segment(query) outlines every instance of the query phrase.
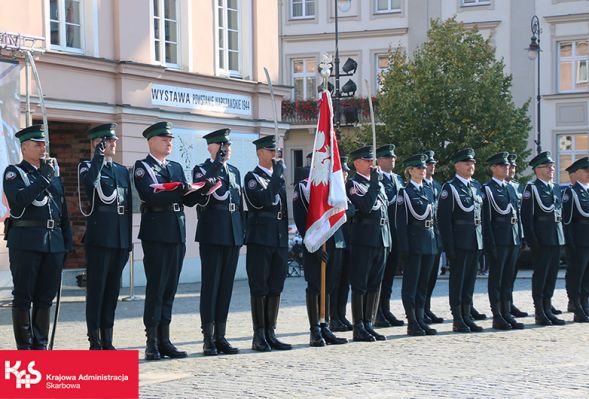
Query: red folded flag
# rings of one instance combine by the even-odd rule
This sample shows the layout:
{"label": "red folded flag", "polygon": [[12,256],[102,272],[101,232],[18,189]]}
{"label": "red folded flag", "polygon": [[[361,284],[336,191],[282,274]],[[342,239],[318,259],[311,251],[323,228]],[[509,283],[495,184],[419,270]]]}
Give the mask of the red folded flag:
{"label": "red folded flag", "polygon": [[[150,187],[154,188],[155,193],[163,191],[172,191],[179,187],[181,187],[183,183],[181,182],[171,182],[167,183],[155,183],[150,185]],[[206,182],[199,182],[191,184],[192,188],[192,192],[198,190],[204,186]]]}

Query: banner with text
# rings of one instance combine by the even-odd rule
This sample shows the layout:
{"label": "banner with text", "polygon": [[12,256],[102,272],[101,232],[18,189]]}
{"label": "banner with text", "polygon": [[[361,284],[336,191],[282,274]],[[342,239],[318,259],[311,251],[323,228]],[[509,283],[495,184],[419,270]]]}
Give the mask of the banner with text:
{"label": "banner with text", "polygon": [[251,96],[237,95],[236,94],[210,91],[156,84],[152,84],[151,89],[151,99],[152,105],[159,105],[163,106],[184,108],[202,111],[207,111],[248,116],[252,116],[252,101]]}
{"label": "banner with text", "polygon": [[82,350],[70,351],[64,350],[42,351],[15,351],[0,351],[0,359],[4,367],[4,372],[0,380],[0,396],[8,398],[93,398],[97,397],[120,398],[138,398],[138,351],[134,350],[102,351],[92,351]]}

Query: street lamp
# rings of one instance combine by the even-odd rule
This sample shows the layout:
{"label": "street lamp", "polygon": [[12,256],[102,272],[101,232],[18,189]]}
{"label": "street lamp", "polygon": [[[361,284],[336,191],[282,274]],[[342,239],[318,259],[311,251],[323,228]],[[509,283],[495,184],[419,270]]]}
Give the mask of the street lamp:
{"label": "street lamp", "polygon": [[540,35],[542,31],[540,25],[538,17],[534,15],[531,20],[531,27],[532,35],[530,45],[526,50],[528,51],[528,58],[531,60],[537,60],[537,112],[537,137],[535,141],[536,145],[536,150],[538,154],[542,152],[541,139],[541,109],[540,105],[541,101],[540,88],[540,55],[541,51],[540,44]]}
{"label": "street lamp", "polygon": [[[345,11],[350,10],[351,0],[337,0],[335,3],[335,12],[334,16],[335,22],[335,58],[334,62],[335,76],[335,94],[334,109],[335,124],[336,136],[339,141],[341,133],[340,124],[340,112],[341,114],[340,105],[341,96],[340,87],[340,64],[338,44],[338,9]],[[354,70],[355,73],[355,67]]]}

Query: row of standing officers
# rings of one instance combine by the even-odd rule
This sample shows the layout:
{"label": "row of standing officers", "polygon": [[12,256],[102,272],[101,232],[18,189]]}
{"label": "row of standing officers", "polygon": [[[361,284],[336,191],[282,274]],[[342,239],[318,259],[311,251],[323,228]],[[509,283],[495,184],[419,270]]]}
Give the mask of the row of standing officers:
{"label": "row of standing officers", "polygon": [[[305,254],[306,298],[312,346],[347,343],[332,332],[352,329],[355,341],[385,340],[375,327],[405,324],[389,311],[394,273],[400,264],[404,265],[402,299],[408,322],[408,335],[429,335],[437,333],[429,324],[443,321],[429,308],[440,256],[443,250],[451,266],[449,290],[454,332],[481,331],[472,316],[484,317],[474,311],[472,299],[479,259],[483,251],[489,266],[489,296],[495,329],[524,328],[513,316],[524,315],[512,303],[513,284],[523,236],[537,257],[532,290],[537,325],[564,324],[554,315],[551,300],[558,268],[560,247],[566,242],[568,260],[567,289],[577,322],[588,322],[589,252],[585,238],[589,214],[589,161],[583,157],[567,169],[579,179],[561,195],[560,188],[551,183],[555,165],[547,151],[529,161],[537,178],[521,192],[508,174],[515,171],[515,157],[500,152],[487,160],[494,177],[483,186],[472,178],[476,163],[473,149],[460,150],[453,157],[457,176],[442,185],[432,178],[436,163],[433,150],[404,159],[405,180],[392,172],[395,164],[394,144],[377,149],[379,168],[372,168],[372,149],[366,146],[350,153],[356,173],[345,183],[349,201],[348,222],[327,242],[327,251]],[[134,164],[133,179],[141,201],[140,239],[142,244],[147,285],[143,320],[147,337],[145,357],[149,360],[186,357],[170,340],[172,308],[186,249],[184,206],[197,206],[198,222],[197,232],[202,268],[200,312],[204,355],[239,353],[225,338],[227,318],[240,246],[247,244],[246,266],[249,280],[254,334],[251,348],[258,351],[287,350],[292,346],[277,339],[275,332],[288,259],[288,216],[283,162],[275,160],[276,144],[272,135],[254,141],[259,165],[245,176],[242,189],[240,171],[227,162],[231,157],[230,129],[221,129],[204,136],[211,157],[193,169],[192,181],[203,186],[198,190],[188,182],[180,164],[166,159],[172,151],[172,124],[161,121],[144,130],[150,155]],[[14,285],[13,323],[17,349],[43,349],[47,346],[50,308],[57,291],[66,254],[72,249],[72,238],[63,188],[54,163],[45,159],[45,133],[41,124],[18,131],[24,161],[5,170],[4,188],[11,210],[6,233]],[[122,271],[132,248],[132,201],[130,176],[125,166],[113,162],[117,140],[114,124],[103,124],[88,131],[94,153],[92,159],[81,163],[78,170],[80,187],[90,199],[84,240],[87,262],[87,289],[86,317],[90,349],[112,349],[114,318]],[[308,197],[307,182],[296,183],[292,209],[299,232],[304,235]],[[321,324],[318,313],[321,260],[328,263],[327,295],[328,319]],[[345,318],[345,309],[351,284],[353,324]],[[174,183],[172,188],[153,188],[166,183]]]}

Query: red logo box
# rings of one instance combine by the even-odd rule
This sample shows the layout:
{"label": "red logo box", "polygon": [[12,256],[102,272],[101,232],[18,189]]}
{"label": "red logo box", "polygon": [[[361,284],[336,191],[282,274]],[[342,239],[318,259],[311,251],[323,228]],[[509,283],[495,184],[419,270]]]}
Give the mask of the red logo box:
{"label": "red logo box", "polygon": [[138,351],[117,350],[113,351],[64,350],[42,351],[11,351],[1,350],[0,355],[0,397],[8,398],[138,398]]}

